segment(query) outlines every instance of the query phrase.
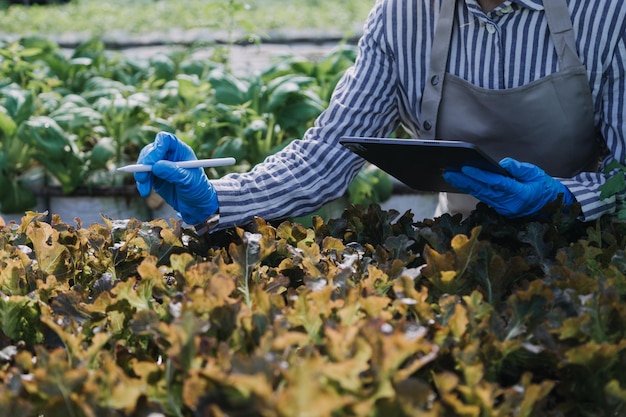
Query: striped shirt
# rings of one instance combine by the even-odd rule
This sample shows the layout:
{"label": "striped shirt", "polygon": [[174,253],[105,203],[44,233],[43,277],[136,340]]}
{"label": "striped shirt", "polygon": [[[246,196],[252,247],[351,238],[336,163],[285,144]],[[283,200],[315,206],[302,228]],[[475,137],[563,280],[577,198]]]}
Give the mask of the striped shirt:
{"label": "striped shirt", "polygon": [[[255,216],[267,219],[278,219],[310,213],[325,203],[342,195],[363,164],[363,160],[337,143],[341,136],[390,136],[400,124],[415,134],[420,124],[421,98],[426,80],[435,23],[442,0],[378,0],[365,23],[356,64],[344,74],[327,108],[303,137],[244,174],[231,174],[212,182],[217,191],[221,216],[219,228],[245,224]],[[507,89],[521,86],[559,70],[558,59],[549,33],[542,0],[508,0],[491,12],[484,13],[476,0],[465,0],[457,9],[458,30],[453,31],[447,71],[478,86],[491,89]],[[626,162],[626,99],[626,8],[622,0],[567,0],[581,60],[586,67],[594,103],[596,127],[608,150],[603,166],[613,160]],[[608,179],[600,172],[584,172],[574,178],[560,179],[582,205],[584,220],[592,220],[606,213],[613,213],[624,205],[625,193],[601,200],[599,187]]]}

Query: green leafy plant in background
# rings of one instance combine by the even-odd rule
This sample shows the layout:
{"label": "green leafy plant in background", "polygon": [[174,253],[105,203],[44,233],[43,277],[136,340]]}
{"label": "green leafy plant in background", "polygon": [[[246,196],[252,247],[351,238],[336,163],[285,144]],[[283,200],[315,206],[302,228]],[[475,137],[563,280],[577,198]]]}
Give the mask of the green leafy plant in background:
{"label": "green leafy plant in background", "polygon": [[[31,117],[36,116],[36,99],[39,92],[47,91],[48,81],[38,73],[37,68],[31,61],[42,53],[39,49],[25,47],[17,43],[4,44],[0,51],[0,101],[0,187],[3,191],[0,203],[0,209],[6,212],[34,207],[35,201],[35,196],[31,189],[25,184],[25,176],[37,161],[34,155],[35,150],[22,141],[19,132],[25,131],[19,127],[26,125]],[[58,148],[62,151],[63,147]]]}
{"label": "green leafy plant in background", "polygon": [[[245,39],[249,33],[273,32],[283,30],[317,31],[344,34],[359,30],[360,23],[365,20],[374,2],[358,0],[321,1],[297,0],[287,3],[276,0],[253,0],[247,1],[217,0],[209,2],[201,0],[188,0],[182,8],[179,2],[172,0],[139,0],[132,2],[113,0],[105,2],[93,0],[77,0],[64,5],[41,7],[10,6],[1,3],[0,25],[2,32],[19,36],[40,35],[52,37],[65,33],[78,33],[97,37],[118,33],[133,35],[152,34],[168,34],[173,30],[193,30],[204,28],[213,31],[225,31],[227,22],[232,22],[233,37]],[[311,19],[303,19],[302,16],[316,16]]]}
{"label": "green leafy plant in background", "polygon": [[[0,130],[2,137],[0,144],[0,187],[3,191],[0,207],[5,213],[24,208],[34,207],[36,200],[34,193],[24,182],[23,175],[32,167],[34,160],[28,149],[18,138],[17,134],[18,123],[25,122],[32,112],[32,94],[14,88],[5,95],[0,113]],[[10,90],[5,87],[2,91]]]}
{"label": "green leafy plant in background", "polygon": [[[353,46],[340,45],[315,62],[296,56],[288,56],[278,60],[266,70],[248,79],[238,78],[218,67],[209,73],[208,82],[213,92],[214,106],[207,106],[203,103],[192,112],[191,125],[195,125],[194,134],[200,144],[195,150],[204,157],[234,156],[238,161],[243,161],[242,168],[253,166],[294,140],[301,137],[327,105],[331,95],[340,77],[354,62],[357,53]],[[359,175],[348,191],[351,203],[362,204],[385,201],[391,194],[393,185],[389,176],[376,168],[368,165]]]}
{"label": "green leafy plant in background", "polygon": [[[4,167],[2,171],[3,193],[0,209],[5,212],[17,212],[34,206],[33,186],[26,183],[25,176],[38,167],[42,167],[45,174],[67,194],[84,184],[93,170],[104,169],[109,158],[123,162],[122,149],[127,147],[128,135],[118,130],[132,128],[131,121],[112,114],[111,108],[118,111],[120,106],[110,106],[103,112],[96,106],[103,103],[87,102],[94,90],[88,87],[97,81],[95,68],[105,67],[102,44],[97,42],[90,42],[77,50],[73,56],[66,58],[61,54],[58,46],[52,42],[37,38],[29,38],[7,44],[2,51],[2,69],[1,78],[4,85],[0,92],[3,111],[1,160]],[[117,145],[115,155],[107,155],[107,142]],[[113,142],[106,137],[109,132],[121,139]],[[113,95],[112,80],[108,86],[107,94]],[[38,186],[47,184],[46,180]]]}
{"label": "green leafy plant in background", "polygon": [[[2,181],[8,192],[0,196],[3,212],[18,212],[34,207],[33,191],[21,178],[32,169],[44,176],[43,186],[58,186],[63,194],[68,195],[79,189],[122,185],[133,178],[116,174],[115,167],[134,162],[141,148],[152,141],[158,130],[175,133],[193,147],[199,157],[233,156],[239,161],[236,170],[246,170],[303,135],[327,105],[330,93],[342,73],[354,62],[354,47],[341,46],[314,63],[295,57],[284,57],[264,71],[246,76],[235,76],[222,62],[194,57],[195,49],[157,54],[146,60],[138,60],[107,52],[102,41],[97,39],[88,40],[69,53],[61,53],[58,45],[48,40],[37,38],[25,38],[5,45],[1,55],[3,112]],[[351,201],[359,203],[379,201],[390,193],[391,185],[382,173],[366,170],[358,176],[361,185],[350,188]],[[231,169],[219,169],[213,175],[223,175]]]}
{"label": "green leafy plant in background", "polygon": [[208,81],[214,90],[213,102],[215,111],[221,113],[220,117],[229,123],[222,128],[231,129],[231,135],[224,135],[218,130],[218,142],[210,139],[199,148],[200,153],[208,152],[218,156],[227,153],[253,166],[294,139],[301,137],[317,116],[322,112],[326,105],[310,87],[316,82],[313,78],[294,74],[287,75],[266,73],[246,82],[220,70],[214,70],[209,76]]}
{"label": "green leafy plant in background", "polygon": [[391,177],[383,171],[370,164],[366,164],[359,172],[355,178],[350,184],[348,188],[348,192],[350,196],[350,202],[354,204],[358,204],[366,206],[386,201],[390,198],[393,190],[393,183]]}
{"label": "green leafy plant in background", "polygon": [[[626,166],[613,159],[604,169],[604,173],[611,176],[600,188],[601,191],[600,198],[603,199],[611,198],[626,191]],[[626,209],[622,209],[617,213],[617,217],[621,220],[626,220]]]}
{"label": "green leafy plant in background", "polygon": [[0,202],[0,209],[9,212],[33,206],[35,197],[31,188],[28,184],[27,177],[36,164],[42,165],[50,175],[59,181],[65,192],[70,192],[80,183],[83,164],[77,152],[76,145],[57,124],[54,120],[49,117],[35,114],[35,105],[32,93],[14,84],[10,84],[0,89],[0,132],[2,139],[0,143],[0,184],[3,190],[3,196]]}

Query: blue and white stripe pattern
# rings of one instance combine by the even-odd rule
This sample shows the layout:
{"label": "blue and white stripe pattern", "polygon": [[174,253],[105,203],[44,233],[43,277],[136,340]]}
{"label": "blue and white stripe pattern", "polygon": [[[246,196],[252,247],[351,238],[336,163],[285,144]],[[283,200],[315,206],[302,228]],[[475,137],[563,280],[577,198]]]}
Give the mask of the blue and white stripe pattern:
{"label": "blue and white stripe pattern", "polygon": [[[213,182],[218,194],[221,215],[220,228],[246,223],[256,216],[268,219],[278,219],[311,212],[330,200],[341,196],[362,165],[363,161],[337,143],[342,135],[367,136],[388,136],[401,124],[415,134],[419,125],[421,98],[426,79],[434,28],[441,2],[450,0],[378,0],[366,22],[355,66],[344,74],[327,109],[305,136],[245,174],[231,174]],[[550,37],[541,0],[509,0],[486,15],[475,0],[464,0],[457,9],[458,24],[453,32],[448,71],[480,87],[492,89],[505,89],[527,84],[558,70],[558,61]],[[567,0],[576,35],[579,55],[587,70],[594,103],[596,127],[609,152],[604,165],[613,158],[626,163],[625,137],[626,51],[626,4],[621,0]],[[562,180],[582,205],[585,219],[591,220],[622,207],[625,195],[620,195],[604,200],[599,199],[599,188],[608,178],[600,173],[583,173],[575,177]]]}

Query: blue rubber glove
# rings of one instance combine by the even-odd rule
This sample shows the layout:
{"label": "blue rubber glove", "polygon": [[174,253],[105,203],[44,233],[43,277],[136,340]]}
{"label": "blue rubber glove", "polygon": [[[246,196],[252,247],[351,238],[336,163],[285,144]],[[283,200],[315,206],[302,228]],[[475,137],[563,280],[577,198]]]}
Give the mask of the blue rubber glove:
{"label": "blue rubber glove", "polygon": [[170,133],[161,132],[156,135],[154,142],[146,146],[141,151],[136,163],[153,165],[152,172],[143,172],[133,174],[141,197],[147,197],[153,188],[164,200],[176,210],[184,221],[192,226],[203,222],[218,210],[218,201],[216,193],[202,168],[178,168],[173,162],[198,159],[189,146]]}
{"label": "blue rubber glove", "polygon": [[570,191],[560,182],[547,174],[540,168],[533,164],[521,162],[511,158],[505,158],[500,161],[500,165],[510,173],[512,178],[468,166],[462,167],[461,171],[446,171],[443,178],[451,185],[460,191],[472,195],[493,208],[504,216],[512,218],[535,215],[547,204],[556,200],[559,194],[563,194],[563,203],[566,208],[574,202],[574,198]]}

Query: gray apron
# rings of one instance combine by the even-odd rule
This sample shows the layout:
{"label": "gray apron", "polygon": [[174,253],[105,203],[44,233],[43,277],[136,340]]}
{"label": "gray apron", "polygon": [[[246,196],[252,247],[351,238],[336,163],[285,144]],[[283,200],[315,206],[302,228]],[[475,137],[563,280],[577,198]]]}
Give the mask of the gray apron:
{"label": "gray apron", "polygon": [[[423,94],[420,133],[420,138],[431,139],[460,140],[475,143],[497,161],[507,156],[537,165],[554,177],[569,178],[583,171],[597,171],[600,155],[600,147],[594,123],[593,101],[585,68],[578,57],[572,23],[565,0],[543,1],[549,30],[559,61],[559,71],[525,85],[511,89],[491,90],[478,87],[446,71],[456,6],[459,0],[443,0],[439,18],[436,26],[430,65],[430,74]],[[476,207],[477,199],[465,194],[441,193],[436,216],[446,212],[467,214]]]}

